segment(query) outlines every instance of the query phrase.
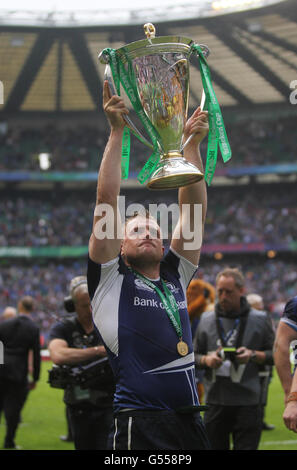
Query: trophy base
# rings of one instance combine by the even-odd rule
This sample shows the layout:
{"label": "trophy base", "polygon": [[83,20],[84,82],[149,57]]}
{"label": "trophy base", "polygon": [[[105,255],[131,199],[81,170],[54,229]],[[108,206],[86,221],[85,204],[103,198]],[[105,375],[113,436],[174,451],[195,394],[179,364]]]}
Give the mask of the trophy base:
{"label": "trophy base", "polygon": [[204,177],[203,173],[194,165],[181,156],[174,157],[166,157],[161,160],[156,170],[155,170],[147,184],[147,188],[153,190],[163,190],[174,189],[196,183]]}

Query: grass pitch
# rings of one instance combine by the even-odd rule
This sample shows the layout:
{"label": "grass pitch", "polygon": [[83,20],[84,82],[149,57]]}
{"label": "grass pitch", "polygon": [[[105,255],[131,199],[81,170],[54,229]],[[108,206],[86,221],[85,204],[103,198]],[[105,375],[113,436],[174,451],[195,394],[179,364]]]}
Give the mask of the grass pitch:
{"label": "grass pitch", "polygon": [[[48,371],[51,367],[51,362],[44,361],[42,364],[41,377],[35,390],[30,392],[24,408],[22,412],[22,421],[19,426],[16,437],[16,444],[24,450],[74,450],[73,443],[68,443],[61,440],[59,436],[67,434],[67,428],[65,414],[65,406],[63,402],[63,390],[52,389],[47,382],[48,378]],[[290,431],[283,425],[282,415],[284,407],[283,402],[283,392],[275,369],[269,388],[268,403],[266,408],[265,421],[270,424],[274,425],[275,429],[271,431],[263,431],[260,444],[259,449],[268,451],[277,450],[297,450],[297,434]],[[0,448],[3,447],[5,428],[4,416],[1,416],[0,433]]]}

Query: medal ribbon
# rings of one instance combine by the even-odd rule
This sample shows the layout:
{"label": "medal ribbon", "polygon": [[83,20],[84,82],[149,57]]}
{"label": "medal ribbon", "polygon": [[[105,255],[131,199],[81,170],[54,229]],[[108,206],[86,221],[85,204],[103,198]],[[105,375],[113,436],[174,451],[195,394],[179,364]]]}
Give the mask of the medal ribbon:
{"label": "medal ribbon", "polygon": [[[135,75],[131,61],[127,55],[125,56],[128,66],[128,73],[122,63],[122,62],[118,57],[115,50],[107,47],[102,53],[109,55],[110,59],[109,63],[111,68],[112,74],[118,95],[120,96],[120,85],[121,83],[134,109],[142,123],[145,129],[152,141],[154,150],[152,154],[138,175],[137,178],[140,183],[144,184],[154,171],[160,159],[160,151],[158,141],[161,141],[159,134],[148,118],[143,109],[139,96],[137,88]],[[129,148],[122,143],[122,173],[128,177],[129,169],[129,157],[127,158],[130,152],[130,145]],[[143,140],[136,134],[135,134],[138,139]],[[127,132],[131,132],[126,126]],[[123,153],[125,154],[125,158],[123,158]]]}
{"label": "medal ribbon", "polygon": [[220,330],[220,331],[222,338],[222,345],[227,347],[229,339],[231,338],[235,330],[237,330],[238,324],[239,326],[240,320],[238,319],[236,319],[232,328],[229,332],[225,335],[221,318],[219,318]]}
{"label": "medal ribbon", "polygon": [[130,268],[133,273],[137,277],[154,290],[159,296],[165,308],[167,314],[179,338],[182,339],[182,329],[180,317],[178,307],[175,298],[172,293],[167,286],[165,282],[161,279],[162,284],[164,291],[164,293],[152,282],[145,277],[139,273],[135,271]]}
{"label": "medal ribbon", "polygon": [[208,140],[207,159],[205,171],[205,178],[209,186],[210,185],[215,171],[217,160],[218,144],[224,163],[231,159],[232,153],[227,136],[221,111],[219,104],[212,85],[211,77],[209,67],[207,62],[199,45],[193,44],[191,47],[199,59],[200,72],[204,91],[206,96],[206,103],[209,113],[209,131]]}

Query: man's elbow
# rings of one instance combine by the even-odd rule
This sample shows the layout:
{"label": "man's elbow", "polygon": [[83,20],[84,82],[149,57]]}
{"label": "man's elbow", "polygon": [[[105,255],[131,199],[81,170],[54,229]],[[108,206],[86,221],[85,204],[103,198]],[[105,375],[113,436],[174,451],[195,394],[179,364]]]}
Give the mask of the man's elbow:
{"label": "man's elbow", "polygon": [[63,360],[63,356],[57,351],[53,350],[50,350],[50,357],[53,363],[56,365],[60,366],[65,364],[65,360]]}

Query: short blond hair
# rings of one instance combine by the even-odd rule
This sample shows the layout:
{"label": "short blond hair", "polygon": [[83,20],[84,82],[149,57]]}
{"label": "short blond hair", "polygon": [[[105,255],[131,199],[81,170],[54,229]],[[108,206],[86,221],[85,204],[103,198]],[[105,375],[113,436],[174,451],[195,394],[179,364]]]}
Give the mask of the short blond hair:
{"label": "short blond hair", "polygon": [[4,310],[1,316],[3,320],[15,317],[17,314],[17,310],[16,308],[11,306],[7,306]]}
{"label": "short blond hair", "polygon": [[246,296],[247,300],[250,305],[255,308],[259,308],[258,305],[264,306],[264,301],[262,297],[258,294],[254,293],[251,293]]}

